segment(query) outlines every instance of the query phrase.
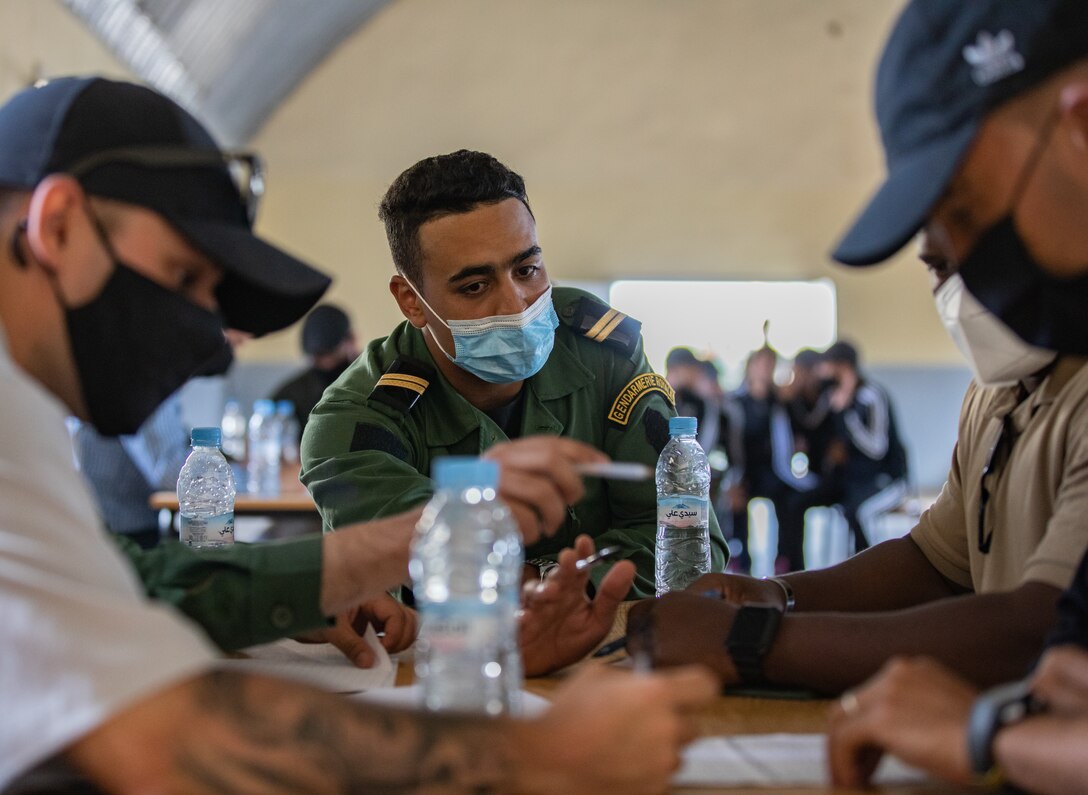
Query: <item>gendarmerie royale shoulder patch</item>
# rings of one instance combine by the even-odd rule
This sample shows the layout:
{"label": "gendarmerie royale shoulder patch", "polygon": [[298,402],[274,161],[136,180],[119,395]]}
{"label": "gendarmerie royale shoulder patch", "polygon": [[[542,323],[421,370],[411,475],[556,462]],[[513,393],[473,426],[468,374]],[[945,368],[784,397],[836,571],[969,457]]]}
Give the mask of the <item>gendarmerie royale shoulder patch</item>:
{"label": "gendarmerie royale shoulder patch", "polygon": [[655,373],[645,373],[636,376],[622,389],[612,405],[607,419],[622,426],[626,426],[636,405],[645,395],[655,392],[661,393],[670,405],[675,405],[675,398],[673,389],[663,377]]}

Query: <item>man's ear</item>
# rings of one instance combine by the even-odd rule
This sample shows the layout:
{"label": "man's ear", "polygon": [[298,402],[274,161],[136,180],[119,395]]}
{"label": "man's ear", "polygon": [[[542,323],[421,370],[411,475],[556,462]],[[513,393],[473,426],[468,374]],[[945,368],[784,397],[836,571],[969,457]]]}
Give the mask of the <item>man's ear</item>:
{"label": "man's ear", "polygon": [[1059,96],[1059,102],[1063,117],[1070,123],[1072,139],[1075,146],[1081,151],[1088,154],[1088,79],[1079,78],[1064,86],[1061,90]]}
{"label": "man's ear", "polygon": [[397,303],[404,317],[415,327],[421,329],[425,327],[427,323],[422,304],[415,292],[404,277],[398,274],[391,277],[389,284],[390,291]]}
{"label": "man's ear", "polygon": [[86,210],[86,196],[78,182],[72,177],[57,174],[46,177],[33,191],[28,208],[26,238],[32,255],[37,262],[58,275],[76,262],[82,268],[86,263],[82,257],[76,258],[76,253],[94,250],[95,240],[95,231]]}

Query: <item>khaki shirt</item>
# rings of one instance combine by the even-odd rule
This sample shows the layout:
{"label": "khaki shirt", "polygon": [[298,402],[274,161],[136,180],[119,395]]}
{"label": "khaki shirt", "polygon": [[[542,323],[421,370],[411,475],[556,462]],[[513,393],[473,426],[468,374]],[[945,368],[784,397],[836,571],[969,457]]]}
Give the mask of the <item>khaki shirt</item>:
{"label": "khaki shirt", "polygon": [[[1063,357],[1035,389],[1018,403],[1018,387],[983,388],[972,382],[961,409],[958,439],[948,479],[936,503],[924,513],[911,536],[934,567],[948,579],[977,593],[1013,590],[1025,582],[1040,582],[1066,589],[1088,544],[1088,369],[1083,358]],[[985,480],[989,496],[983,532],[993,534],[988,554],[979,550],[979,504],[985,470],[997,445],[993,468]]]}
{"label": "khaki shirt", "polygon": [[[316,501],[326,530],[403,512],[429,500],[435,488],[429,475],[434,458],[449,455],[478,455],[509,437],[492,419],[469,404],[436,368],[420,331],[404,322],[388,337],[370,342],[365,353],[327,390],[310,417],[302,441],[302,478]],[[668,418],[675,415],[670,387],[649,366],[643,352],[639,324],[578,289],[554,287],[553,300],[560,321],[552,353],[542,370],[526,381],[518,435],[555,434],[585,442],[617,460],[655,465],[661,448],[668,441]],[[582,532],[593,536],[598,546],[615,545],[638,567],[632,596],[653,596],[655,573],[656,495],[653,481],[629,482],[586,478],[586,496],[568,510],[567,519],[554,536],[526,548],[526,558],[550,562]],[[710,513],[711,570],[722,572],[729,554],[715,517]],[[596,569],[591,577],[597,582],[607,569]]]}

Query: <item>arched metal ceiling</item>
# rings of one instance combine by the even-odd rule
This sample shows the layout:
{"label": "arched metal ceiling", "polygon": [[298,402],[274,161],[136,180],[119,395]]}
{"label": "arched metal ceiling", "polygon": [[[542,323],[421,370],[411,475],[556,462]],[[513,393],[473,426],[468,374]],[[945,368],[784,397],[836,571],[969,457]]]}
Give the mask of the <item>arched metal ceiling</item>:
{"label": "arched metal ceiling", "polygon": [[313,3],[294,0],[62,0],[122,62],[148,83],[176,100],[209,126],[223,145],[240,145],[252,137],[280,103],[327,55],[390,0],[322,0]]}

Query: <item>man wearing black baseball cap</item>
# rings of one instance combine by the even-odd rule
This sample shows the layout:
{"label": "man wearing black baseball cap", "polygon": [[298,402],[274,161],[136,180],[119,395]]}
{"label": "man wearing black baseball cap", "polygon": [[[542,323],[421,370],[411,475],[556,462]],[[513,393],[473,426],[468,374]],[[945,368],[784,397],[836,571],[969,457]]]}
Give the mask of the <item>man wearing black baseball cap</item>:
{"label": "man wearing black baseball cap", "polygon": [[321,398],[326,388],[336,380],[359,355],[358,343],[348,314],[341,308],[332,304],[323,304],[314,308],[307,316],[303,323],[301,335],[301,347],[309,362],[309,367],[282,384],[273,392],[272,399],[278,401],[286,400],[293,404],[299,429],[304,429],[310,413]]}
{"label": "man wearing black baseball cap", "polygon": [[[245,545],[199,554],[176,544],[125,560],[103,532],[86,488],[73,468],[63,416],[73,413],[107,433],[133,432],[161,400],[194,373],[224,360],[224,324],[260,335],[298,320],[324,292],[328,278],[252,235],[253,212],[263,184],[254,158],[223,155],[200,125],[173,102],[144,87],[98,79],[65,78],[22,92],[0,108],[0,241],[0,542],[0,790],[38,763],[62,758],[107,791],[361,791],[437,787],[552,791],[594,780],[601,790],[668,780],[684,732],[677,713],[712,696],[714,686],[702,671],[630,682],[594,674],[576,679],[544,720],[479,722],[368,708],[276,679],[214,670],[215,653],[205,634],[175,611],[146,597],[173,601],[221,645],[235,646],[316,627],[405,579],[414,514],[282,544]],[[494,455],[541,496],[542,508],[577,497],[579,482],[569,461],[538,461],[526,439]],[[561,573],[581,600],[567,614],[592,626],[595,617],[569,553]],[[568,748],[558,739],[581,725],[591,727]],[[609,763],[603,752],[619,745],[631,759]],[[619,593],[625,592],[634,573],[618,565]],[[572,448],[571,457],[596,453]]]}
{"label": "man wearing black baseball cap", "polygon": [[[1088,112],[1088,5],[1081,0],[975,0],[966,3],[914,1],[903,13],[886,46],[877,77],[877,113],[888,162],[888,178],[834,250],[834,258],[849,265],[868,265],[886,259],[921,230],[923,255],[936,276],[938,309],[982,385],[1013,381],[1014,389],[1043,394],[1044,400],[1023,399],[1023,406],[1036,411],[1005,455],[1007,471],[1038,418],[1070,405],[1069,420],[1049,442],[1055,454],[1035,461],[1038,476],[1014,479],[1011,486],[1029,500],[1049,471],[1061,477],[1048,536],[1076,534],[1081,551],[1088,531],[1082,509],[1074,515],[1085,469],[1084,356],[1088,349]],[[1088,728],[1088,556],[1073,576],[1078,554],[1060,554],[1061,547],[1046,538],[1043,565],[1072,582],[1058,609],[1060,622],[1039,665],[1028,679],[984,694],[931,659],[895,660],[866,686],[844,697],[830,722],[830,769],[837,784],[856,785],[867,781],[885,749],[941,776],[965,782],[980,774],[993,781],[1005,777],[1030,792],[1068,792],[1083,788],[1088,772],[1084,752]],[[955,466],[968,477],[963,427],[978,426],[1000,391],[973,386],[966,402]],[[989,435],[1001,437],[1001,417],[991,411]],[[994,532],[986,551],[1013,540]],[[1069,370],[1061,390],[1047,387]],[[979,511],[980,545],[987,517]],[[1006,412],[1016,426],[1018,407]],[[938,568],[958,565],[948,558]]]}

